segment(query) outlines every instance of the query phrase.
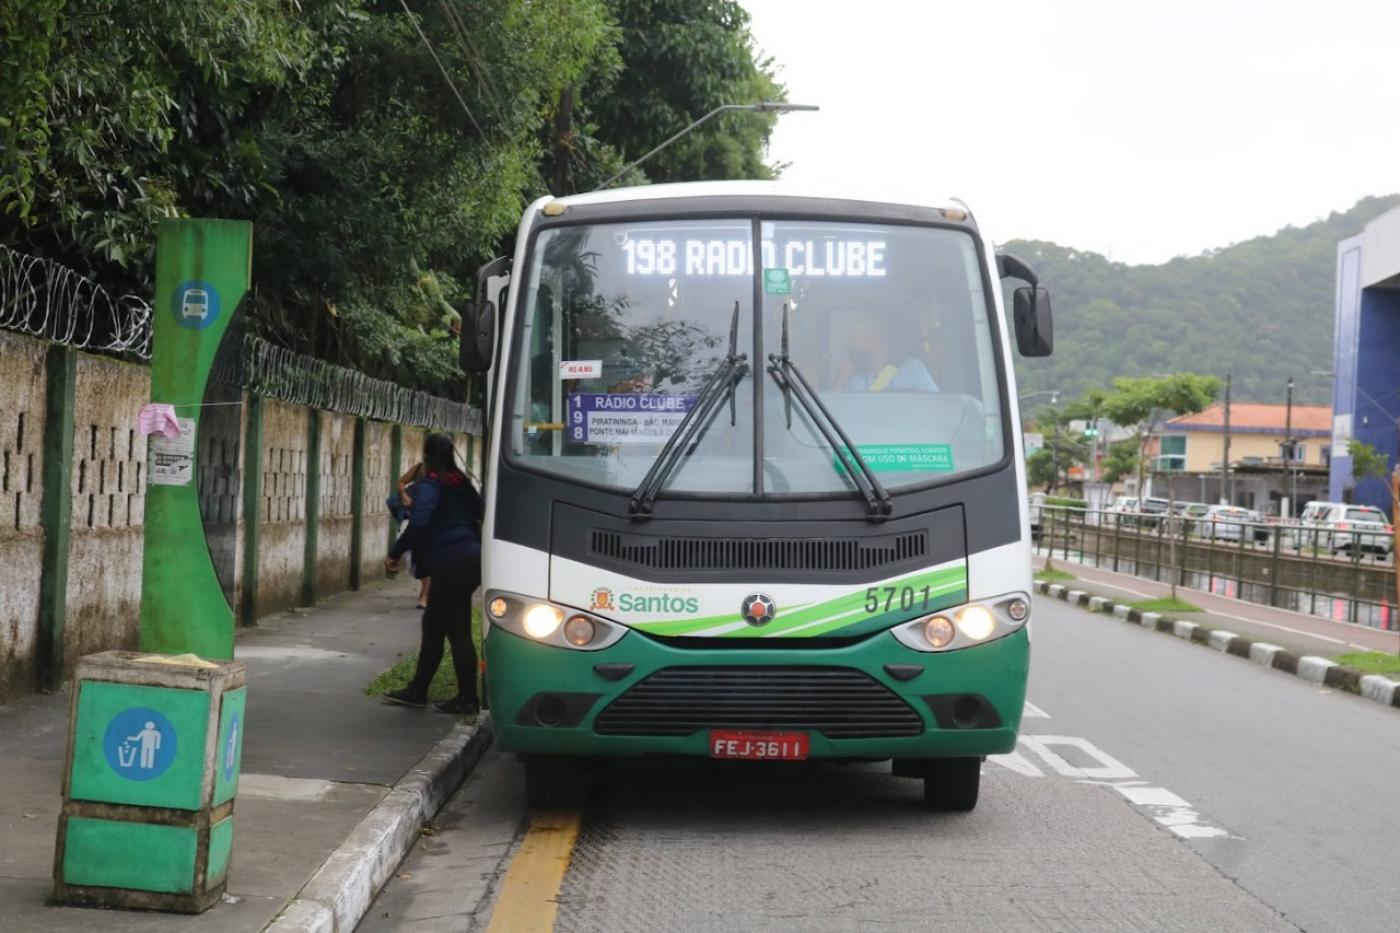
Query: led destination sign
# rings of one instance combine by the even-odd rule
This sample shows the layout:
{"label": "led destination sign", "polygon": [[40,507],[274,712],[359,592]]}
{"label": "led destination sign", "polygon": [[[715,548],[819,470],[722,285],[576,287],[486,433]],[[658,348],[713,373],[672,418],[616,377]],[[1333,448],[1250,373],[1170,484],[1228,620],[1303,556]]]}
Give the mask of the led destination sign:
{"label": "led destination sign", "polygon": [[[753,252],[748,241],[733,239],[629,238],[621,244],[626,260],[626,274],[642,276],[745,276],[753,274]],[[885,277],[886,240],[788,240],[780,245],[766,239],[762,244],[763,267],[786,267],[792,276],[823,277]]]}

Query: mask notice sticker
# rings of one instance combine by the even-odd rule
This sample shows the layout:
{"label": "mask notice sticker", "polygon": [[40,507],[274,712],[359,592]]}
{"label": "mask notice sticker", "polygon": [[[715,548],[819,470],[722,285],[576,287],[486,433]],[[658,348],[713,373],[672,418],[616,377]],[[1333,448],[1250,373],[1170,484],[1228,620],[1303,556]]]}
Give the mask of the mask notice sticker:
{"label": "mask notice sticker", "polygon": [[602,375],[602,360],[575,360],[573,361],[562,361],[559,365],[559,379],[566,380],[596,379]]}
{"label": "mask notice sticker", "polygon": [[[857,445],[856,448],[861,457],[873,472],[952,472],[954,468],[951,446],[946,444],[883,444],[879,445]],[[845,473],[846,465],[842,461],[851,459],[847,448],[841,448],[842,456],[836,459],[836,469]]]}
{"label": "mask notice sticker", "polygon": [[689,395],[632,394],[628,393],[601,394],[575,393],[568,398],[568,440],[575,443],[604,444],[652,444],[665,443],[693,405],[697,396]]}

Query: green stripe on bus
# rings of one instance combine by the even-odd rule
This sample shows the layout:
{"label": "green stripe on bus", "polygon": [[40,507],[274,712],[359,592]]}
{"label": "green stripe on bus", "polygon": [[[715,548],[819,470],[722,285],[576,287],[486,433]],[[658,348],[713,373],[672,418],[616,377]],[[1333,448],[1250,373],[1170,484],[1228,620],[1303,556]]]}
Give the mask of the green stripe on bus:
{"label": "green stripe on bus", "polygon": [[[856,620],[849,634],[873,631],[955,604],[967,590],[967,568],[964,562],[930,571],[924,571],[845,594],[830,600],[812,605],[801,604],[789,611],[780,606],[781,618],[757,632],[764,637],[806,637],[830,633],[847,625]],[[645,621],[629,623],[633,628],[663,636],[684,636],[722,626],[743,623],[742,615],[734,613],[695,619]],[[927,608],[920,599],[909,610],[899,609],[868,616],[865,606],[868,590],[891,587],[921,591],[927,587],[929,600]],[[756,633],[755,627],[746,627],[725,633],[719,637],[753,637]]]}

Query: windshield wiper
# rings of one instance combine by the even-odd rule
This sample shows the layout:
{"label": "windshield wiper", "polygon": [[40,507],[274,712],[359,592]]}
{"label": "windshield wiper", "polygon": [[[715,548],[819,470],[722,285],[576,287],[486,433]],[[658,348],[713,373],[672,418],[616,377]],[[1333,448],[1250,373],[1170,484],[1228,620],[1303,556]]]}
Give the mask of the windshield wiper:
{"label": "windshield wiper", "polygon": [[794,397],[834,452],[837,464],[846,468],[860,494],[867,500],[869,520],[877,522],[886,520],[892,511],[892,499],[849,437],[813,390],[789,355],[789,306],[785,303],[783,309],[781,354],[769,354],[768,371],[783,392],[786,411],[787,428],[791,429],[792,403]]}
{"label": "windshield wiper", "polygon": [[629,516],[636,521],[650,517],[655,498],[690,447],[701,439],[721,409],[726,395],[730,403],[731,425],[736,423],[735,389],[748,370],[747,354],[737,354],[738,321],[740,305],[736,300],[731,320],[728,354],[705,383],[692,406],[678,424],[650,469],[629,499]]}

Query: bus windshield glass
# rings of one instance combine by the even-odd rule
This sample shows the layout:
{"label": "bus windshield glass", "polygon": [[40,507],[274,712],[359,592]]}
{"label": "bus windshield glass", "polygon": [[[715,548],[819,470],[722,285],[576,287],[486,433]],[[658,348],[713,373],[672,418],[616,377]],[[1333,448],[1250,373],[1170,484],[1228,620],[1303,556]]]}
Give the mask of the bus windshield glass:
{"label": "bus windshield glass", "polygon": [[[748,355],[748,369],[719,413],[670,474],[666,490],[752,495],[758,473],[764,494],[822,493],[856,489],[849,456],[835,449],[804,407],[789,399],[768,371],[770,354],[781,354],[786,331],[789,355],[871,470],[892,490],[941,480],[998,462],[1003,456],[1001,371],[993,339],[991,314],[973,235],[962,229],[830,221],[764,220],[757,249],[751,219],[662,221],[559,227],[540,232],[534,245],[515,351],[509,435],[512,457],[526,466],[630,491],[640,483],[709,378],[728,355],[737,306],[737,351]],[[756,403],[764,409],[761,439],[754,429]]]}

